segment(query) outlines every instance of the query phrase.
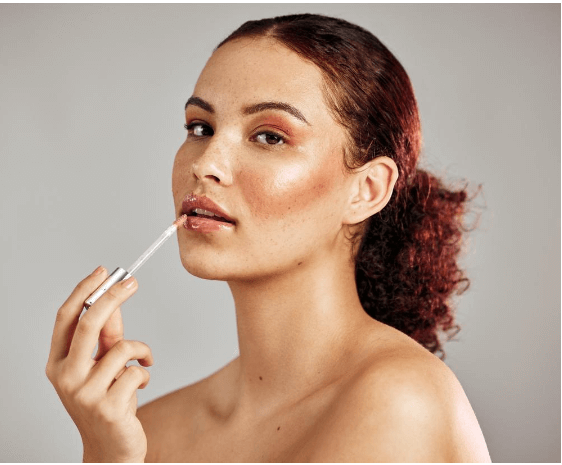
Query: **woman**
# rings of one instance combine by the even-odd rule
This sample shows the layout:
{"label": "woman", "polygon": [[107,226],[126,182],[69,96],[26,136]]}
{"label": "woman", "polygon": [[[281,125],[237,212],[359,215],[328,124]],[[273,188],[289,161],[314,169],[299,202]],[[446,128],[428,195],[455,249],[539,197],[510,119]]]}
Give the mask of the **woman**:
{"label": "woman", "polygon": [[[298,15],[248,22],[221,43],[208,61],[185,108],[187,137],[176,156],[171,184],[177,213],[190,216],[178,233],[181,260],[187,271],[201,278],[227,281],[235,301],[240,356],[210,377],[137,408],[136,389],[145,387],[149,377],[145,368],[125,365],[131,359],[149,367],[153,361],[149,347],[139,341],[124,341],[120,305],[137,290],[134,277],[115,286],[79,318],[85,298],[108,276],[102,267],[81,282],[58,312],[47,373],[82,435],[85,461],[285,461],[480,462],[491,461],[478,422],[456,377],[434,353],[443,352],[437,332],[455,330],[448,298],[466,279],[456,265],[467,193],[447,191],[436,178],[415,168],[421,146],[419,115],[411,84],[401,65],[371,33],[344,21],[316,15]],[[91,355],[99,338],[99,350],[94,360]],[[221,220],[200,218],[213,213]]]}

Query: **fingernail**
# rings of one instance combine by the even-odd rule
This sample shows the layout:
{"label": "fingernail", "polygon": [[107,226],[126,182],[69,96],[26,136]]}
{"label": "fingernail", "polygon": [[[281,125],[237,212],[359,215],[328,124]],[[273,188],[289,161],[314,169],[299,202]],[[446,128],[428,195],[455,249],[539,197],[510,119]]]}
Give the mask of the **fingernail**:
{"label": "fingernail", "polygon": [[129,289],[131,289],[135,284],[135,278],[132,276],[131,276],[123,282],[123,284],[124,288]]}
{"label": "fingernail", "polygon": [[94,275],[98,275],[102,273],[104,269],[104,267],[102,266],[98,266],[94,271],[92,274]]}

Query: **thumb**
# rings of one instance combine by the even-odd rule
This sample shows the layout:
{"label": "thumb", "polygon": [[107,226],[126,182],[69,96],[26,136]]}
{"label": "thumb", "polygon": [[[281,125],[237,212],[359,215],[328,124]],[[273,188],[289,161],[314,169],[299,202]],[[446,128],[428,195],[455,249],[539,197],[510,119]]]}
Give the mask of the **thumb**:
{"label": "thumb", "polygon": [[100,333],[98,345],[98,350],[94,360],[99,361],[116,343],[124,338],[124,327],[120,307],[118,307],[112,314],[102,329]]}

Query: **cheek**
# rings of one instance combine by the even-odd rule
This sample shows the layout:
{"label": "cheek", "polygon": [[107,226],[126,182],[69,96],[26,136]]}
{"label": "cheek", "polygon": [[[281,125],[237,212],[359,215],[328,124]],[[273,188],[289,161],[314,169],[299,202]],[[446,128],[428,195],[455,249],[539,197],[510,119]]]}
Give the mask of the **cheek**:
{"label": "cheek", "polygon": [[188,159],[185,153],[182,153],[182,145],[176,154],[173,165],[172,172],[172,193],[175,201],[178,199],[178,196],[185,195],[185,185],[190,173],[188,166],[190,167]]}
{"label": "cheek", "polygon": [[178,191],[178,187],[180,183],[179,176],[178,164],[177,155],[176,156],[172,171],[172,194],[175,200],[177,199]]}
{"label": "cheek", "polygon": [[321,168],[302,165],[295,165],[273,170],[259,170],[250,168],[242,170],[239,174],[239,183],[245,203],[249,206],[251,215],[258,219],[266,220],[279,219],[301,213],[310,213],[313,208],[323,203],[327,204],[334,187],[334,174],[325,166]]}

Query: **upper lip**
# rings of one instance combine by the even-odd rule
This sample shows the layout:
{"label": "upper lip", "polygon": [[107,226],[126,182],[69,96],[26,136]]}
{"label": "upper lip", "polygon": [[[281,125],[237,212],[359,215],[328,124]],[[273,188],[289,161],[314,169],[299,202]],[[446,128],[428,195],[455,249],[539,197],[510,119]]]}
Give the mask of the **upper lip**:
{"label": "upper lip", "polygon": [[207,210],[223,218],[232,223],[236,222],[228,214],[213,201],[209,197],[203,196],[199,196],[195,194],[188,194],[184,199],[182,203],[182,207],[181,214],[186,214],[188,215],[196,208]]}

